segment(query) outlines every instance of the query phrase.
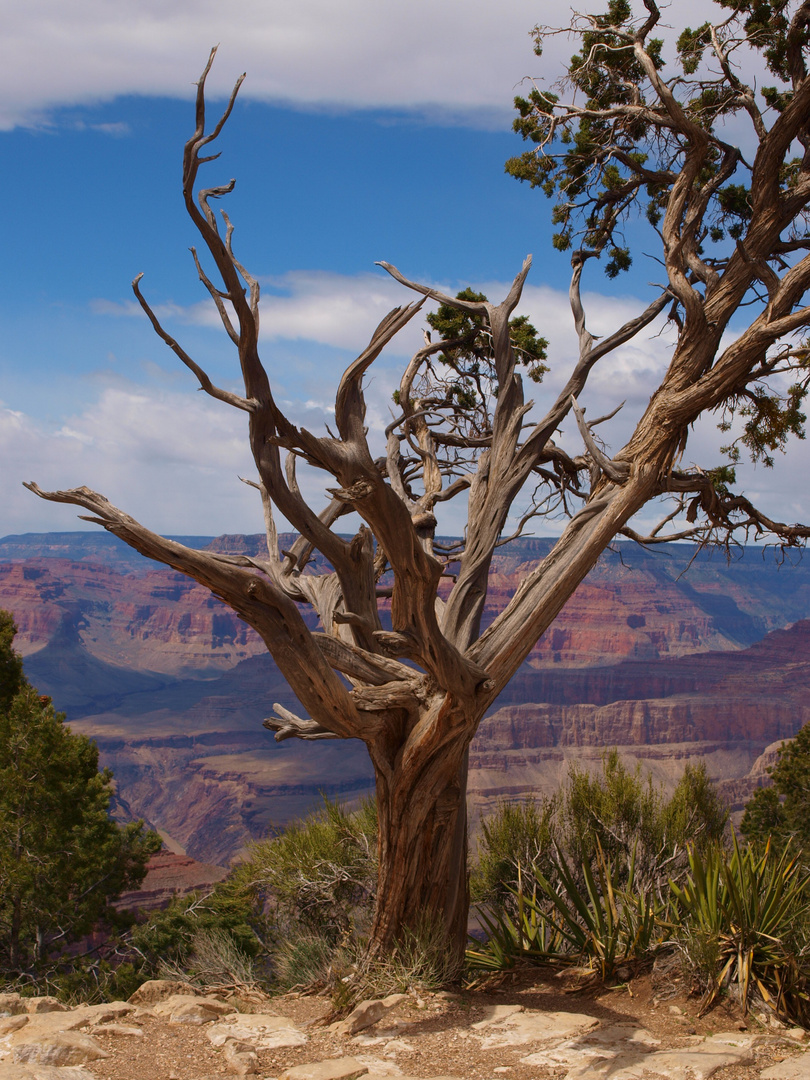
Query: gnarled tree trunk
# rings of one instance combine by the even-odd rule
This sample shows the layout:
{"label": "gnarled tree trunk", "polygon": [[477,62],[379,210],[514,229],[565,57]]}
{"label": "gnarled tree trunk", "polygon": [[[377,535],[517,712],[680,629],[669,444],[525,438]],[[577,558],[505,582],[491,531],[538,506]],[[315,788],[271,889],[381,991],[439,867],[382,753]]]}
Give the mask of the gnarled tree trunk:
{"label": "gnarled tree trunk", "polygon": [[466,945],[469,902],[467,859],[467,811],[466,807],[469,729],[454,732],[440,747],[424,757],[418,754],[403,766],[401,753],[393,763],[378,764],[372,751],[375,767],[379,836],[378,846],[379,862],[377,902],[370,938],[371,955],[385,954],[395,945],[406,929],[418,934],[431,933],[434,940],[445,938],[445,945],[456,968],[461,966]]}

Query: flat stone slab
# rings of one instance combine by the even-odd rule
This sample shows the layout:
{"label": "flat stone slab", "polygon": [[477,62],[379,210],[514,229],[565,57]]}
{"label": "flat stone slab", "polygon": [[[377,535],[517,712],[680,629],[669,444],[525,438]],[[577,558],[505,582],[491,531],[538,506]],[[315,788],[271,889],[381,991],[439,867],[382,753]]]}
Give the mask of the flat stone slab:
{"label": "flat stone slab", "polygon": [[572,1067],[564,1080],[647,1080],[652,1077],[660,1077],[664,1080],[708,1080],[718,1069],[729,1066],[748,1066],[754,1064],[755,1058],[753,1051],[757,1037],[744,1036],[733,1040],[731,1036],[720,1035],[698,1040],[697,1043],[683,1049],[644,1052],[643,1046],[634,1052],[624,1052],[590,1059]]}
{"label": "flat stone slab", "polygon": [[14,1015],[26,1012],[25,1005],[25,1001],[17,992],[12,993],[0,993],[0,1015]]}
{"label": "flat stone slab", "polygon": [[659,1046],[661,1042],[645,1029],[631,1025],[610,1025],[596,1028],[555,1044],[548,1045],[542,1049],[520,1059],[522,1064],[558,1069],[584,1065],[587,1061],[604,1060],[609,1056],[612,1061],[622,1054],[629,1055],[649,1054]]}
{"label": "flat stone slab", "polygon": [[168,980],[158,979],[156,980],[149,980],[142,984],[128,999],[129,1003],[136,1005],[145,1005],[149,1006],[175,995],[189,995],[193,989],[187,984],[178,980]]}
{"label": "flat stone slab", "polygon": [[84,1017],[87,1025],[100,1025],[112,1023],[136,1012],[136,1006],[123,1001],[115,1001],[110,1003],[88,1006],[81,1006],[71,1011]]}
{"label": "flat stone slab", "polygon": [[27,1022],[3,1037],[0,1046],[11,1048],[22,1043],[33,1042],[50,1037],[59,1032],[75,1031],[84,1026],[86,1022],[80,1011],[45,1013],[25,1016]]}
{"label": "flat stone slab", "polygon": [[282,1072],[277,1080],[356,1080],[360,1077],[367,1075],[369,1071],[367,1067],[354,1057],[342,1057],[293,1067]]}
{"label": "flat stone slab", "polygon": [[250,1044],[251,1048],[267,1050],[304,1045],[308,1040],[307,1035],[295,1027],[294,1023],[286,1017],[273,1014],[237,1014],[232,1017],[221,1021],[209,1028],[206,1033],[208,1038],[214,1046],[222,1046],[233,1040]]}
{"label": "flat stone slab", "polygon": [[586,1033],[599,1026],[599,1019],[584,1014],[561,1012],[522,1011],[506,1014],[501,1020],[486,1021],[478,1022],[486,1024],[484,1031],[490,1032],[482,1038],[482,1049],[487,1050],[532,1043],[555,1044]]}
{"label": "flat stone slab", "polygon": [[83,1065],[92,1061],[108,1057],[107,1053],[93,1037],[78,1031],[59,1031],[36,1041],[21,1042],[14,1046],[12,1057],[16,1063],[34,1063],[42,1065],[63,1066]]}
{"label": "flat stone slab", "polygon": [[514,1015],[525,1011],[523,1006],[518,1004],[506,1004],[487,1007],[484,1011],[484,1017],[470,1026],[474,1030],[481,1030],[488,1027],[502,1023]]}
{"label": "flat stone slab", "polygon": [[363,1080],[391,1080],[394,1078],[401,1080],[403,1074],[403,1070],[397,1066],[395,1062],[379,1058],[372,1055],[356,1055],[356,1060],[367,1067],[368,1072],[364,1075]]}
{"label": "flat stone slab", "polygon": [[762,1080],[810,1080],[810,1052],[806,1052],[775,1064],[759,1073]]}
{"label": "flat stone slab", "polygon": [[15,1032],[28,1024],[30,1018],[25,1014],[18,1014],[16,1015],[11,1015],[0,1018],[0,1040],[4,1039]]}
{"label": "flat stone slab", "polygon": [[36,1014],[68,1011],[68,1006],[61,1003],[55,998],[50,996],[39,996],[39,997],[22,998],[25,1005],[25,1011],[30,1014]]}
{"label": "flat stone slab", "polygon": [[62,1068],[35,1064],[31,1065],[5,1062],[0,1062],[0,1080],[97,1080],[92,1074],[83,1068],[79,1067]]}
{"label": "flat stone slab", "polygon": [[144,1033],[143,1029],[134,1025],[110,1024],[94,1025],[88,1029],[89,1035],[106,1035],[118,1037],[143,1037]]}
{"label": "flat stone slab", "polygon": [[359,1003],[351,1013],[343,1020],[331,1025],[330,1029],[339,1034],[351,1036],[375,1024],[387,1014],[408,999],[407,994],[393,994],[385,998],[367,1000]]}

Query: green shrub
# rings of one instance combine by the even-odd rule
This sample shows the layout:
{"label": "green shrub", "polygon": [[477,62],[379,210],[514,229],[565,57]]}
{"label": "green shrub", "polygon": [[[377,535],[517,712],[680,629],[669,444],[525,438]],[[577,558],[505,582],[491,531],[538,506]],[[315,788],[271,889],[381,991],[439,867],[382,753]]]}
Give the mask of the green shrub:
{"label": "green shrub", "polygon": [[371,997],[383,997],[415,987],[426,990],[437,990],[446,986],[458,976],[453,950],[449,946],[445,926],[424,917],[416,927],[407,928],[390,952],[384,956],[363,957],[357,965],[357,973],[354,977],[350,1001]]}
{"label": "green shrub", "polygon": [[520,874],[534,867],[546,873],[550,871],[550,857],[554,850],[554,818],[558,811],[559,797],[536,799],[520,803],[502,803],[491,817],[482,819],[477,858],[471,867],[470,886],[472,903],[483,904],[491,908],[507,909],[514,914],[514,896],[518,887]]}
{"label": "green shrub", "polygon": [[144,922],[134,927],[128,941],[136,954],[142,979],[161,977],[181,978],[202,985],[241,984],[252,985],[261,976],[267,952],[266,935],[266,919],[259,896],[233,873],[207,893],[197,892],[174,898],[165,909],[154,913]]}
{"label": "green shrub", "polygon": [[245,863],[236,868],[232,876],[233,885],[247,888],[266,908],[271,932],[279,941],[293,933],[308,932],[323,936],[334,944],[367,927],[373,911],[377,874],[377,827],[376,804],[365,799],[358,810],[350,812],[336,802],[325,799],[322,808],[300,822],[291,823],[280,836],[251,845]]}
{"label": "green shrub", "polygon": [[571,764],[566,785],[554,796],[520,803],[502,803],[491,817],[482,821],[476,860],[471,869],[471,891],[473,902],[514,913],[519,867],[529,893],[533,872],[554,877],[555,848],[575,867],[574,873],[581,886],[585,885],[580,869],[585,862],[593,863],[600,851],[610,860],[618,886],[626,884],[632,860],[637,887],[655,891],[661,899],[668,889],[668,880],[686,869],[686,844],[696,844],[701,850],[723,838],[729,815],[701,764],[687,767],[669,799],[639,768],[628,770],[614,748],[603,755],[601,770],[592,774]]}
{"label": "green shrub", "polygon": [[562,800],[563,816],[560,845],[576,862],[594,861],[600,848],[615,866],[619,882],[623,884],[633,859],[637,886],[663,897],[670,879],[686,868],[686,845],[696,845],[700,850],[722,839],[727,825],[728,813],[707,775],[703,763],[688,765],[670,797],[653,784],[652,776],[643,779],[640,764],[631,773],[622,762],[614,748],[603,756],[601,773],[591,774],[572,766]]}
{"label": "green shrub", "polygon": [[36,972],[20,976],[0,983],[0,990],[7,992],[15,991],[25,996],[53,996],[67,1005],[95,1004],[117,1000],[126,1000],[144,981],[140,964],[120,960],[113,950],[112,958],[100,958],[96,956],[67,958],[48,965],[42,965]]}
{"label": "green shrub", "polygon": [[810,899],[808,874],[801,870],[799,860],[787,849],[779,853],[766,844],[764,852],[740,844],[735,834],[730,852],[715,844],[704,853],[691,849],[689,856],[689,874],[682,886],[672,884],[674,902],[669,930],[681,946],[688,965],[704,993],[701,1012],[708,1010],[724,988],[733,988],[745,1014],[752,996],[757,996],[786,1020],[806,1024],[810,1018],[810,958],[807,954]]}
{"label": "green shrub", "polygon": [[749,841],[764,844],[770,839],[773,845],[781,849],[791,841],[810,852],[810,725],[804,725],[795,738],[784,743],[778,751],[777,763],[769,771],[773,784],[758,790],[746,805],[740,828],[742,833]]}
{"label": "green shrub", "polygon": [[484,948],[468,950],[467,959],[472,967],[501,970],[513,967],[517,962],[587,964],[601,981],[611,978],[618,966],[650,956],[660,944],[659,923],[664,906],[647,892],[636,887],[635,858],[631,858],[625,881],[620,884],[613,866],[597,841],[596,857],[583,861],[577,874],[558,847],[548,878],[534,868],[532,896],[524,894],[522,878],[515,893],[516,919],[503,910],[479,913],[490,934]]}
{"label": "green shrub", "polygon": [[721,841],[729,817],[702,765],[688,766],[670,798],[637,768],[631,771],[621,761],[615,749],[604,753],[601,770],[593,775],[572,765],[565,785],[555,796],[518,805],[502,804],[491,818],[482,822],[477,858],[471,877],[473,898],[479,905],[479,918],[490,939],[483,947],[472,945],[467,957],[474,967],[509,968],[521,960],[533,962],[588,963],[606,979],[619,964],[649,955],[661,945],[660,921],[669,903],[670,879],[681,877],[687,870],[689,844],[701,851]]}
{"label": "green shrub", "polygon": [[342,969],[340,951],[333,940],[312,932],[301,932],[281,941],[273,953],[274,980],[279,989],[286,991],[295,988],[315,985],[332,986],[339,969]]}

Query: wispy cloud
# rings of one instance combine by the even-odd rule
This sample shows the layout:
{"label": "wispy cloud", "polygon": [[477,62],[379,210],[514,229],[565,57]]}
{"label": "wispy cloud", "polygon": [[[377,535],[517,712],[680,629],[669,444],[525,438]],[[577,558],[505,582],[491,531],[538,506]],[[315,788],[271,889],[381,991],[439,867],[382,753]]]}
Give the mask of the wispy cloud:
{"label": "wispy cloud", "polygon": [[[253,475],[243,417],[154,371],[145,387],[135,387],[120,379],[102,386],[96,399],[48,433],[23,413],[7,411],[0,422],[0,450],[14,466],[8,471],[58,486],[88,483],[163,531],[188,532],[254,531],[261,527],[253,494],[235,481],[238,475]],[[300,271],[266,281],[263,329],[268,366],[281,402],[293,421],[321,434],[332,420],[335,389],[345,364],[366,345],[374,326],[389,308],[410,299],[408,292],[386,277]],[[625,403],[618,415],[598,431],[613,452],[625,443],[671,360],[673,337],[663,320],[608,357],[595,370],[581,402],[594,417]],[[549,340],[550,371],[539,388],[527,383],[527,395],[536,399],[534,415],[538,416],[561,391],[576,359],[577,343],[566,292],[549,287],[528,285],[520,308]],[[794,470],[810,467],[810,449],[799,443],[774,471],[745,467],[739,471],[743,488],[773,514],[798,520],[810,516]],[[402,342],[382,355],[366,379],[367,422],[375,452],[381,452],[383,431],[391,416],[391,392],[398,382],[404,358],[421,343],[422,314],[408,326]],[[591,332],[606,335],[640,312],[647,301],[631,296],[613,297],[589,291],[583,297]],[[684,462],[711,466],[720,462],[719,446],[729,437],[716,431],[716,417],[706,417],[691,434]],[[156,305],[163,319],[214,330],[218,316],[206,305]],[[136,303],[96,302],[97,313],[122,317],[143,316]],[[30,495],[10,490],[2,494],[7,508],[31,521]],[[318,506],[330,481],[302,468],[301,481]],[[558,438],[572,454],[583,450],[575,423],[569,421]],[[271,362],[276,344],[295,343],[297,363]],[[458,532],[464,527],[458,506],[447,506],[443,531]],[[497,300],[507,292],[508,282],[486,281],[471,283]],[[43,509],[50,529],[64,521],[64,508]],[[540,532],[555,532],[561,525],[541,523]],[[650,509],[641,518],[651,524],[655,513]],[[443,291],[455,291],[457,284],[441,283]]]}
{"label": "wispy cloud", "polygon": [[[344,275],[320,271],[291,271],[281,276],[262,279],[262,336],[265,341],[308,341],[357,352],[366,346],[375,327],[393,307],[410,302],[414,296],[385,274]],[[219,316],[212,302],[204,300],[191,305],[155,302],[153,306],[158,317],[165,322],[222,329]],[[117,317],[144,317],[136,301],[115,302],[97,298],[90,307],[95,314]],[[393,344],[394,352],[412,352],[421,342],[421,335],[411,325]]]}

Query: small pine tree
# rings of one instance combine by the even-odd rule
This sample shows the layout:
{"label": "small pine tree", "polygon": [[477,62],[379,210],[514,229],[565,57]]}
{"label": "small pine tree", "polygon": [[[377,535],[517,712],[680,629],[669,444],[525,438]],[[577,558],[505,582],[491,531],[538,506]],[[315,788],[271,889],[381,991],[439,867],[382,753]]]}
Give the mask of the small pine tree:
{"label": "small pine tree", "polygon": [[810,723],[801,729],[795,738],[784,743],[779,750],[777,762],[769,771],[773,785],[760,788],[746,805],[740,828],[744,836],[752,843],[764,843],[770,838],[774,845],[781,849],[791,839],[806,850],[810,850]]}
{"label": "small pine tree", "polygon": [[97,745],[84,736],[72,733],[47,697],[41,696],[24,678],[21,659],[13,650],[14,623],[8,612],[0,612],[0,969],[12,972],[33,969],[48,955],[87,935],[104,915],[111,901],[143,880],[149,855],[161,847],[157,834],[146,831],[142,821],[119,826],[108,814],[113,778],[109,770],[99,771]]}

